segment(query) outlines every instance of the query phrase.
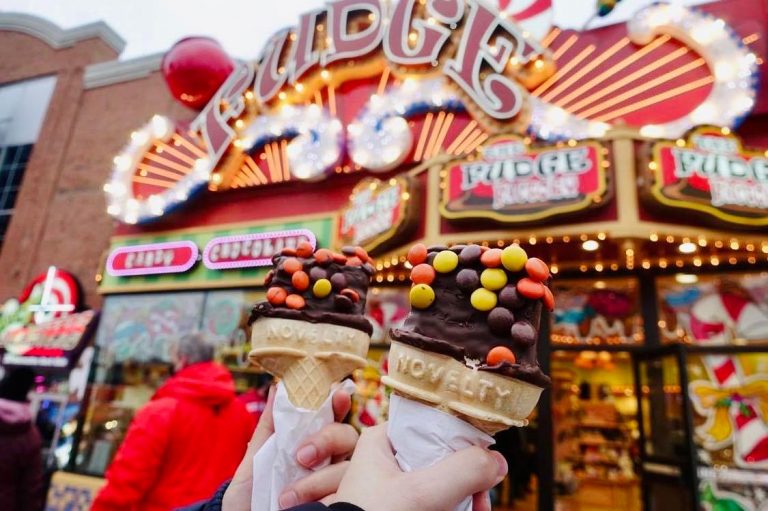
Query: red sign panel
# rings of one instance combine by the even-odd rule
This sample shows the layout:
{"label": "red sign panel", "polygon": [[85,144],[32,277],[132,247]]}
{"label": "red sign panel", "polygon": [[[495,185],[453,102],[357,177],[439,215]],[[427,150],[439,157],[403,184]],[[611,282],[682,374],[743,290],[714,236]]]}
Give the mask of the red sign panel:
{"label": "red sign panel", "polygon": [[280,253],[283,248],[294,248],[303,241],[308,241],[315,249],[317,241],[314,233],[307,229],[292,230],[228,236],[215,238],[208,242],[203,252],[203,262],[206,268],[213,270],[221,270],[254,267],[271,265],[273,256]]}
{"label": "red sign panel", "polygon": [[646,167],[646,190],[655,202],[662,206],[677,209],[689,209],[701,211],[722,222],[756,227],[768,225],[768,153],[745,151],[739,138],[731,134],[727,129],[705,127],[695,130],[685,139],[657,142],[653,147],[653,157]]}
{"label": "red sign panel", "polygon": [[506,135],[493,139],[478,151],[478,155],[454,164],[445,171],[441,211],[446,218],[490,218],[507,223],[529,222],[584,210],[602,205],[608,192],[606,168],[609,164],[605,157],[606,150],[598,143],[590,141],[543,147],[530,147],[522,138]]}
{"label": "red sign panel", "polygon": [[116,277],[174,273],[181,273],[190,269],[197,262],[198,248],[196,244],[190,241],[177,241],[172,242],[120,247],[110,253],[106,265],[106,269],[109,274]]}
{"label": "red sign panel", "polygon": [[372,251],[411,227],[413,217],[411,204],[413,200],[411,182],[405,177],[399,176],[383,181],[373,178],[364,179],[353,189],[348,206],[342,211],[339,226],[339,237],[345,245],[358,245]]}

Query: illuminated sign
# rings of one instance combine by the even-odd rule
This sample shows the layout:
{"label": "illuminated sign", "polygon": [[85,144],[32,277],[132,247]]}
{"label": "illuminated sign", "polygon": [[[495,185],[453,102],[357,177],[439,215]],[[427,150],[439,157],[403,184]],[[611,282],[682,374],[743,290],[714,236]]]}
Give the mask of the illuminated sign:
{"label": "illuminated sign", "polygon": [[478,150],[478,155],[454,164],[444,171],[443,192],[441,211],[446,218],[489,218],[508,223],[528,222],[584,210],[604,204],[608,191],[606,168],[609,164],[605,158],[606,150],[599,144],[591,141],[533,148],[517,136],[503,135],[494,139]]}
{"label": "illuminated sign", "polygon": [[402,175],[386,181],[371,178],[362,180],[352,191],[349,204],[341,213],[339,228],[340,237],[344,245],[359,245],[371,251],[407,230],[412,224],[412,188],[408,179]]}
{"label": "illuminated sign", "polygon": [[198,248],[196,244],[190,241],[175,241],[171,242],[119,247],[112,251],[107,259],[106,270],[110,275],[119,277],[187,272],[196,263],[198,255]]}
{"label": "illuminated sign", "polygon": [[203,254],[203,263],[207,269],[220,270],[266,266],[271,265],[273,256],[280,253],[284,248],[294,248],[304,241],[309,242],[315,249],[317,241],[315,235],[308,229],[291,230],[238,235],[213,238],[205,247]]}
{"label": "illuminated sign", "polygon": [[651,201],[657,206],[674,210],[694,210],[706,213],[714,219],[724,222],[746,226],[768,226],[768,155],[763,152],[748,151],[742,147],[741,140],[725,128],[703,127],[693,131],[687,138],[674,141],[659,141],[652,146],[652,160],[644,166],[644,190]]}

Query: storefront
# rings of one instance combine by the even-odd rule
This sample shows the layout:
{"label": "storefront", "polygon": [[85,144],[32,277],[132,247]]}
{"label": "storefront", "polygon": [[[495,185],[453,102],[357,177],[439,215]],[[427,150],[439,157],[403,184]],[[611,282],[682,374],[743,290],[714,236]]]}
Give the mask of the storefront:
{"label": "storefront", "polygon": [[[766,99],[756,85],[766,53],[765,6],[758,0],[731,0],[693,8],[659,5],[644,8],[627,23],[578,33],[517,23],[479,2],[399,2],[384,23],[380,2],[333,2],[273,38],[256,66],[229,61],[209,40],[187,39],[165,57],[178,64],[166,77],[180,100],[195,103],[201,113],[193,119],[175,121],[158,114],[135,132],[115,160],[111,179],[105,185],[109,215],[120,221],[97,278],[105,297],[90,405],[83,427],[76,471],[96,476],[103,474],[133,414],[168,373],[168,348],[173,337],[197,329],[216,339],[244,389],[259,379],[242,362],[248,339],[246,320],[250,306],[262,296],[264,277],[273,253],[304,240],[323,248],[360,243],[377,259],[369,303],[375,338],[370,367],[360,373],[353,424],[372,425],[386,414],[386,393],[378,379],[385,370],[386,332],[407,313],[407,248],[417,240],[429,245],[474,242],[498,248],[518,242],[531,254],[551,263],[558,306],[545,320],[539,360],[553,380],[528,428],[499,440],[509,457],[529,457],[534,475],[515,469],[501,492],[502,504],[517,498],[520,509],[669,509],[730,502],[734,509],[759,511],[768,472],[768,240],[768,148],[754,150],[735,133],[742,117],[764,113]],[[204,75],[193,55],[203,47],[232,72],[201,101],[189,88]]]}

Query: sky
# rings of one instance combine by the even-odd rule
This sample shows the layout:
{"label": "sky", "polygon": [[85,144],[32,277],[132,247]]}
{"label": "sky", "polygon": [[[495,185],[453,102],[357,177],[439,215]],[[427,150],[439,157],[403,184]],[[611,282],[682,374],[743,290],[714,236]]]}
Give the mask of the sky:
{"label": "sky", "polygon": [[[0,10],[32,14],[48,19],[63,28],[70,28],[96,21],[105,21],[128,43],[119,59],[125,60],[166,51],[175,41],[189,35],[206,35],[216,38],[230,55],[243,59],[257,58],[269,36],[282,27],[294,25],[301,13],[322,6],[323,0],[133,0],[126,1],[108,0],[1,0]],[[563,28],[582,28],[594,13],[596,0],[552,0],[554,24]],[[607,18],[595,20],[600,24],[624,22],[642,6],[652,3],[656,0],[622,0]],[[708,3],[713,0],[673,0],[673,3],[693,4]],[[530,0],[512,0],[511,4],[520,3],[530,3]]]}

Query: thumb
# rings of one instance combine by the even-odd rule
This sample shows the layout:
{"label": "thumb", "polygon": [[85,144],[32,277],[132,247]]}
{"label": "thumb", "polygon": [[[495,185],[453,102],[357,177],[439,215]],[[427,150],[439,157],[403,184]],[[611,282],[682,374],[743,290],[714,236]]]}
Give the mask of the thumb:
{"label": "thumb", "polygon": [[454,453],[432,466],[415,472],[410,475],[417,488],[430,488],[430,493],[440,498],[440,504],[436,509],[452,509],[463,500],[477,493],[486,491],[502,481],[507,472],[508,466],[503,456],[497,452],[487,450],[477,447],[471,447]]}

